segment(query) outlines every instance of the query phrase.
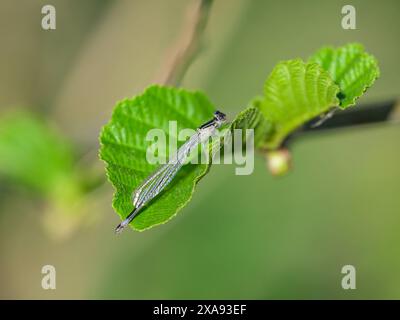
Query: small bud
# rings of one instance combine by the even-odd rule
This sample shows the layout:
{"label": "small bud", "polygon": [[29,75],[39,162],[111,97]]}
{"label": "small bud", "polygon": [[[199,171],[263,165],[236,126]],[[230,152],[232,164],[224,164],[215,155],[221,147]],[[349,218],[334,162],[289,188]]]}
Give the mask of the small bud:
{"label": "small bud", "polygon": [[288,173],[288,172],[291,168],[291,155],[288,149],[277,149],[279,150],[267,151],[266,156],[267,166],[272,175],[277,176],[282,176]]}

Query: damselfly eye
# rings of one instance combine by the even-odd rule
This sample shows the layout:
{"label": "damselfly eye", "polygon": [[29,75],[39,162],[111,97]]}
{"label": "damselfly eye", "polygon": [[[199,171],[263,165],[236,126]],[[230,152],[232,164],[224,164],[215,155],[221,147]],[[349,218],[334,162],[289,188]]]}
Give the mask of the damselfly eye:
{"label": "damselfly eye", "polygon": [[226,120],[226,115],[223,113],[219,111],[215,111],[214,114],[215,119],[219,121],[220,122],[225,122]]}

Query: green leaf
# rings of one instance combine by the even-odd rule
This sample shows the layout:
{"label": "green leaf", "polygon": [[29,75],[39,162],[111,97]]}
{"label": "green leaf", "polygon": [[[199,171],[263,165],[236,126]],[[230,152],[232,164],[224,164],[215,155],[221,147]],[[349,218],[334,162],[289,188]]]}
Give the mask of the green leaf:
{"label": "green leaf", "polygon": [[272,128],[272,124],[266,119],[259,109],[253,106],[254,101],[252,104],[237,115],[230,125],[230,130],[239,129],[245,130],[248,129],[254,129],[254,147],[261,147],[264,142],[271,133]]}
{"label": "green leaf", "polygon": [[71,173],[73,170],[73,154],[70,146],[62,136],[48,124],[28,113],[22,111],[11,114],[5,116],[0,119],[0,176],[21,185],[24,185],[44,195],[59,197],[74,197],[78,192],[76,177]]}
{"label": "green leaf", "polygon": [[296,59],[281,62],[277,64],[266,81],[264,88],[264,96],[256,99],[251,104],[259,110],[270,124],[263,143],[263,147],[269,149],[274,149],[279,147],[287,135],[306,122],[319,115],[329,110],[330,108],[339,104],[337,96],[339,88],[333,81],[327,72],[317,63],[305,63],[300,59]]}
{"label": "green leaf", "polygon": [[[181,89],[156,86],[151,86],[142,94],[130,99],[123,100],[116,105],[110,122],[104,127],[100,136],[101,147],[100,152],[101,159],[105,161],[108,178],[115,188],[115,192],[113,200],[113,207],[123,220],[133,209],[132,198],[132,192],[146,177],[156,169],[158,165],[149,164],[146,158],[146,150],[154,142],[146,141],[146,136],[149,130],[155,128],[161,129],[168,135],[169,121],[173,120],[177,121],[177,131],[187,128],[195,129],[205,122],[213,118],[214,107],[204,94],[197,92],[191,92]],[[197,183],[207,172],[210,164],[188,164],[183,166],[179,173],[161,194],[147,205],[131,223],[132,227],[137,230],[143,230],[165,222],[172,218],[178,211],[186,205],[191,198]],[[168,139],[177,139],[172,134]],[[178,141],[178,146],[185,141]]]}
{"label": "green leaf", "polygon": [[23,187],[28,191],[40,197],[47,204],[38,212],[38,217],[49,235],[60,240],[68,236],[82,224],[88,213],[92,214],[91,205],[94,201],[88,192],[100,182],[94,183],[91,170],[87,170],[80,164],[76,165],[76,158],[71,145],[56,129],[52,124],[23,110],[4,115],[0,119],[0,184],[2,179],[8,183],[19,187]]}
{"label": "green leaf", "polygon": [[371,55],[365,52],[364,47],[360,44],[354,43],[337,48],[327,47],[323,48],[310,58],[310,62],[315,62],[319,64],[327,71],[328,71],[335,83],[339,85],[340,89],[340,106],[342,109],[355,104],[357,99],[372,85],[379,75],[379,69],[376,59]]}

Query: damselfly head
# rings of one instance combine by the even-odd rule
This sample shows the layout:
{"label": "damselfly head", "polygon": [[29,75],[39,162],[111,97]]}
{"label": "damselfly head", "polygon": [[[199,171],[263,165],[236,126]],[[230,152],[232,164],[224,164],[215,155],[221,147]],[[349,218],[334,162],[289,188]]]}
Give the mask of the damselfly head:
{"label": "damselfly head", "polygon": [[215,111],[214,114],[214,118],[219,125],[220,125],[226,122],[227,121],[226,116],[225,114],[219,111]]}

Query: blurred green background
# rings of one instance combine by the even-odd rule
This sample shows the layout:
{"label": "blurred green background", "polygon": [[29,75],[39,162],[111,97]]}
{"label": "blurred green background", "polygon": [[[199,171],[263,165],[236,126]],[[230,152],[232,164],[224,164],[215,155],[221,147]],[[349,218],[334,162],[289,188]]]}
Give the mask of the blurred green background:
{"label": "blurred green background", "polygon": [[[395,125],[379,125],[315,135],[299,140],[293,147],[294,169],[288,176],[281,178],[270,177],[262,158],[257,158],[255,172],[249,176],[234,176],[234,167],[216,165],[199,184],[191,202],[171,222],[142,233],[129,231],[117,237],[112,233],[119,219],[111,207],[112,187],[100,182],[74,206],[55,191],[56,204],[5,178],[0,178],[0,298],[75,299],[79,298],[100,299],[112,298],[131,299],[200,299],[353,298],[400,299],[400,150],[399,145],[400,127]],[[2,0],[0,4],[0,119],[17,110],[27,110],[47,123],[72,145],[75,153],[74,164],[104,177],[103,164],[96,158],[99,130],[109,119],[115,102],[138,93],[151,83],[162,68],[167,53],[180,34],[189,1],[179,0],[158,1],[108,0],[51,0],[57,11],[57,30],[44,32],[41,27],[41,7],[51,1],[25,0]],[[382,101],[398,97],[400,88],[399,0],[353,0],[357,15],[357,30],[343,30],[341,26],[341,8],[349,1],[322,1],[217,0],[213,5],[202,51],[186,75],[183,86],[205,91],[217,106],[232,116],[242,109],[253,96],[261,92],[264,80],[279,60],[300,57],[305,59],[322,45],[340,45],[354,41],[361,42],[379,61],[382,76],[359,103]],[[41,267],[47,264],[55,265],[57,272],[57,290],[41,289]],[[341,289],[341,267],[347,264],[355,265],[357,272],[357,290]]]}

